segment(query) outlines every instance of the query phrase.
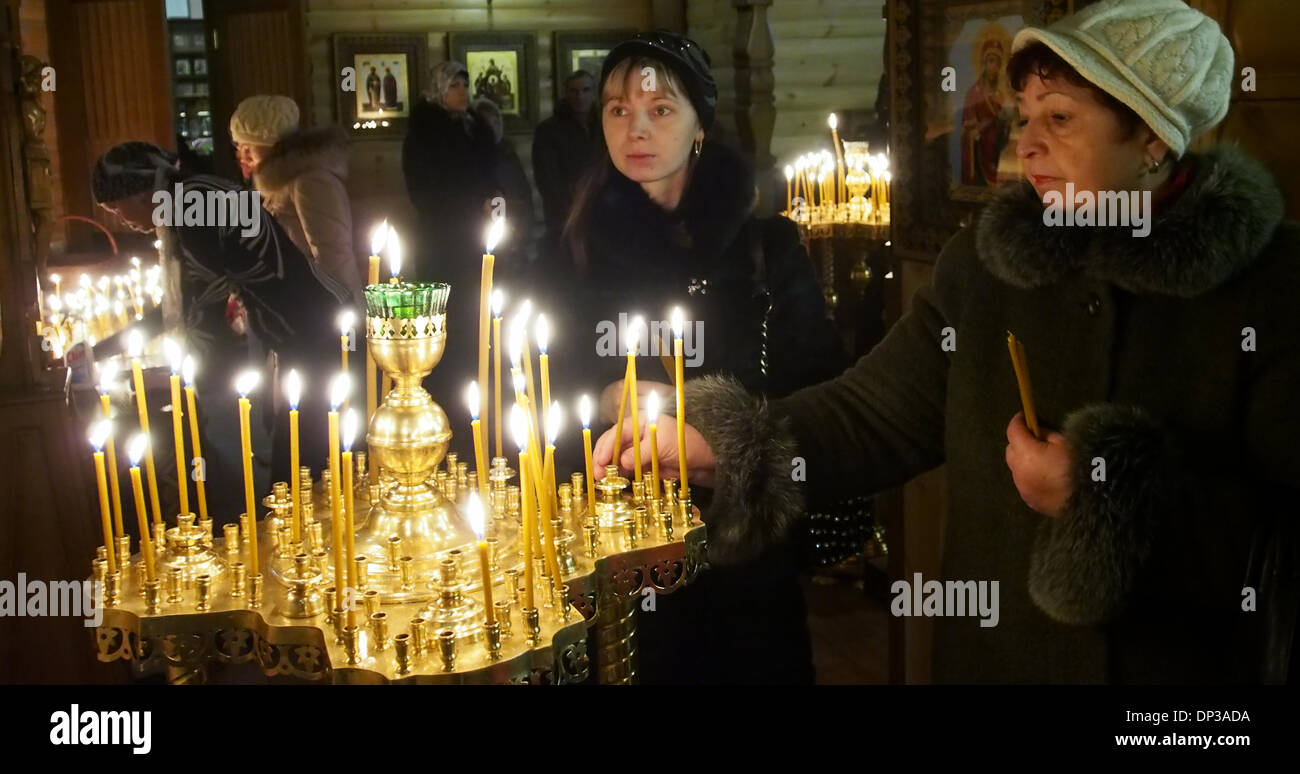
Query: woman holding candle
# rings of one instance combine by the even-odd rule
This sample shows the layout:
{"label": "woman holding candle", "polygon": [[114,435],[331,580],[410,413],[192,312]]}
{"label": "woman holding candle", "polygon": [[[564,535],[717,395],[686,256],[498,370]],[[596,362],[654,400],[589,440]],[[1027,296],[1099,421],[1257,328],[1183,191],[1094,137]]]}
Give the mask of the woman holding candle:
{"label": "woman holding candle", "polygon": [[[621,321],[643,313],[648,325],[637,332],[637,407],[643,409],[648,392],[658,392],[661,406],[676,406],[671,379],[658,362],[660,354],[673,355],[666,317],[673,306],[686,306],[685,365],[688,375],[728,374],[755,390],[779,396],[838,374],[847,362],[796,227],[785,218],[758,218],[754,212],[757,200],[754,173],[737,152],[708,136],[715,118],[717,90],[706,55],[694,41],[666,30],[640,34],[616,47],[605,60],[599,91],[602,160],[577,194],[565,238],[582,279],[574,285],[575,303],[553,305],[547,312],[568,312],[570,318],[555,327],[587,335],[565,337],[571,348],[555,361],[604,387],[597,407],[599,420],[614,422],[622,401],[627,331]],[[661,600],[656,614],[638,616],[643,637],[642,676],[646,682],[741,681],[760,679],[809,682],[812,676],[810,644],[794,546],[788,543],[746,566],[709,573],[672,600]],[[660,466],[661,475],[677,478],[677,466]],[[675,441],[676,434],[660,430],[659,443]],[[618,340],[598,333],[618,327]],[[637,421],[642,438],[647,430],[643,414]],[[652,85],[642,73],[647,66],[655,73]]]}
{"label": "woman holding candle", "polygon": [[[755,401],[736,383],[711,378],[687,386],[691,484],[712,487],[717,514],[709,529],[710,561],[725,564],[753,554],[786,529],[800,502],[834,496],[848,487],[889,488],[947,461],[948,504],[942,573],[947,580],[1001,582],[998,625],[985,627],[960,616],[937,618],[933,678],[940,682],[1272,682],[1285,680],[1293,633],[1270,625],[1275,612],[1296,610],[1296,596],[1278,581],[1294,571],[1294,506],[1300,494],[1300,460],[1294,449],[1294,429],[1300,426],[1300,349],[1298,224],[1283,220],[1283,199],[1266,170],[1234,146],[1189,153],[1189,143],[1218,124],[1228,109],[1234,70],[1231,46],[1212,20],[1177,0],[1103,1],[1046,27],[1019,31],[1007,73],[1020,101],[1021,131],[1017,151],[1028,180],[1007,188],[942,250],[932,280],[882,342],[843,376],[776,402]],[[1137,192],[1146,203],[1129,228],[1051,225],[1050,207],[1066,192]],[[1027,429],[1006,342],[1008,329],[1024,343],[1043,440]],[[1251,556],[1283,557],[1276,571],[1262,573]],[[1244,602],[1243,586],[1270,602],[1260,611]],[[791,459],[806,463],[806,484],[790,479]],[[676,453],[660,439],[661,460]],[[1114,35],[1088,35],[1102,25]]]}

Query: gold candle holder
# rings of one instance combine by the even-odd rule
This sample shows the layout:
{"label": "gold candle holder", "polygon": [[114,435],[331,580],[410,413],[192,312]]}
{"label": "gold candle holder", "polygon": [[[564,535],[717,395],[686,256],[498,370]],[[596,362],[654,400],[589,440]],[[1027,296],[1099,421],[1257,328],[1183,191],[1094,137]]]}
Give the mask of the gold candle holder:
{"label": "gold candle holder", "polygon": [[693,522],[693,516],[691,502],[689,497],[682,497],[678,496],[678,507],[680,510],[682,522],[685,527],[689,528]]}
{"label": "gold candle holder", "polygon": [[180,604],[183,600],[183,573],[179,567],[171,567],[167,573],[167,587],[168,593],[166,602],[169,604]]}
{"label": "gold candle holder", "polygon": [[319,521],[311,521],[308,525],[308,534],[310,538],[310,544],[314,554],[316,550],[325,551],[325,547],[323,537],[323,524]]}
{"label": "gold candle holder", "polygon": [[364,555],[355,555],[354,562],[356,585],[356,591],[360,592],[364,592],[368,585],[368,575],[367,571],[368,565],[368,558]]}
{"label": "gold candle holder", "polygon": [[204,574],[196,577],[196,585],[197,589],[195,610],[198,612],[207,612],[211,610],[211,576]]}
{"label": "gold candle holder", "polygon": [[398,676],[404,676],[410,674],[411,670],[411,636],[407,633],[400,633],[394,638],[397,672]]}
{"label": "gold candle holder", "polygon": [[634,549],[638,547],[638,529],[635,516],[625,516],[621,523],[626,544],[628,549]]}
{"label": "gold candle holder", "polygon": [[641,539],[648,539],[650,534],[648,512],[646,506],[639,506],[634,509],[634,517],[637,527],[638,537]]}
{"label": "gold candle holder", "polygon": [[415,587],[414,557],[405,555],[399,558],[400,580],[400,588],[403,593],[410,593],[414,591]]}
{"label": "gold candle holder", "polygon": [[339,637],[343,645],[345,654],[346,662],[349,666],[355,666],[359,664],[359,630],[357,626],[344,626],[341,631]]}
{"label": "gold candle holder", "polygon": [[154,581],[145,581],[145,602],[146,612],[150,615],[156,615],[160,613],[161,609],[161,583],[156,578]]}
{"label": "gold candle holder", "polygon": [[285,602],[276,606],[274,612],[285,617],[298,619],[314,617],[321,612],[321,601],[316,589],[322,578],[318,568],[313,565],[311,557],[307,554],[300,552],[294,556],[294,568],[293,575],[289,580],[289,589]]}
{"label": "gold candle holder", "polygon": [[202,519],[198,522],[201,535],[200,539],[202,544],[205,548],[212,549],[214,542],[214,521],[209,517],[208,519]]}
{"label": "gold candle holder", "polygon": [[536,645],[540,640],[540,635],[539,612],[537,608],[524,608],[523,613],[523,622],[531,644]]}
{"label": "gold candle holder", "polygon": [[562,584],[559,597],[559,606],[563,620],[567,622],[571,616],[571,608],[569,604],[570,584]]}
{"label": "gold candle holder", "polygon": [[494,610],[494,621],[499,624],[501,635],[503,639],[509,639],[511,631],[511,622],[510,618],[511,610],[511,602],[503,600],[499,600],[494,602],[493,606]]}
{"label": "gold candle holder", "polygon": [[230,593],[230,597],[238,599],[244,596],[247,583],[247,569],[243,562],[235,562],[230,565],[232,575]]}
{"label": "gold candle holder", "polygon": [[118,568],[124,568],[129,566],[131,553],[130,546],[130,537],[125,535],[116,539],[118,558]]}
{"label": "gold candle holder", "polygon": [[263,590],[264,576],[261,572],[249,578],[249,602],[250,608],[255,609],[260,608],[263,602]]}
{"label": "gold candle holder", "polygon": [[380,592],[376,589],[370,589],[363,592],[362,596],[365,614],[368,618],[380,611],[381,603],[381,599]]}
{"label": "gold candle holder", "polygon": [[122,601],[121,594],[122,596],[123,575],[121,569],[115,569],[112,573],[108,573],[106,586],[100,587],[104,589],[104,599],[107,600],[107,606],[114,607],[120,607]]}
{"label": "gold candle holder", "polygon": [[428,621],[419,615],[411,620],[410,625],[410,630],[413,653],[416,657],[423,655],[428,646]]}
{"label": "gold candle holder", "polygon": [[395,574],[399,572],[399,561],[402,554],[402,541],[401,537],[395,535],[388,538],[387,543],[387,551],[388,569],[389,573]]}
{"label": "gold candle holder", "polygon": [[583,528],[586,543],[585,543],[588,556],[593,561],[599,557],[599,528],[594,524],[587,524]]}
{"label": "gold candle holder", "polygon": [[107,575],[107,563],[106,558],[97,557],[92,560],[92,580],[96,583],[103,587],[106,581]]}
{"label": "gold candle holder", "polygon": [[449,672],[454,671],[457,655],[457,644],[455,632],[450,629],[444,629],[439,632],[438,637],[438,643],[444,671]]}
{"label": "gold candle holder", "polygon": [[488,656],[491,661],[499,660],[501,655],[501,640],[502,638],[500,624],[495,621],[484,625],[487,641]]}
{"label": "gold candle holder", "polygon": [[232,563],[237,560],[241,550],[240,534],[240,527],[235,523],[223,525],[224,544],[227,556],[227,561]]}
{"label": "gold candle holder", "polygon": [[514,604],[519,604],[520,600],[520,596],[519,579],[520,571],[514,568],[505,570],[506,585],[511,597],[510,601]]}
{"label": "gold candle holder", "polygon": [[374,649],[378,652],[384,652],[389,646],[388,633],[387,613],[379,611],[370,614],[368,618],[370,623],[371,635],[374,645]]}
{"label": "gold candle holder", "polygon": [[[346,615],[347,611],[343,608],[333,608],[330,620],[335,637],[335,643],[342,644],[346,647],[347,643],[345,636],[347,627]],[[330,593],[329,598],[334,598],[334,594]]]}

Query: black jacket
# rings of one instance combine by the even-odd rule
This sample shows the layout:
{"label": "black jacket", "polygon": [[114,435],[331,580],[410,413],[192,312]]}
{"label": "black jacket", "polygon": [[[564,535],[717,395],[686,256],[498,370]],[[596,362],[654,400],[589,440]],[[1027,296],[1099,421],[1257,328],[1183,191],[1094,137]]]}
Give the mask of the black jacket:
{"label": "black jacket", "polygon": [[582,176],[591,164],[595,150],[595,139],[592,135],[592,130],[599,130],[599,123],[585,123],[573,113],[567,102],[562,101],[557,104],[553,115],[538,124],[533,138],[532,157],[535,181],[541,196],[548,241],[557,241]]}

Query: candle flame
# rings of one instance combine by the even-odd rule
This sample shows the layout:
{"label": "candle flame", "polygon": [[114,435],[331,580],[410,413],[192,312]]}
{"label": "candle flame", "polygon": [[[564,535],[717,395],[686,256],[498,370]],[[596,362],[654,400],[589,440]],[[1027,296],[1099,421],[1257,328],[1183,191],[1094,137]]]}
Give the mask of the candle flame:
{"label": "candle flame", "polygon": [[519,312],[511,319],[508,337],[508,351],[512,368],[517,369],[521,364],[522,352],[526,335],[525,328],[526,321],[523,317],[523,313]]}
{"label": "candle flame", "polygon": [[331,384],[330,400],[331,406],[331,411],[337,411],[338,407],[342,404],[347,397],[349,391],[350,385],[348,374],[344,373],[340,373],[334,379]]}
{"label": "candle flame", "polygon": [[168,359],[170,368],[173,375],[179,374],[182,366],[183,358],[181,347],[169,337],[164,339],[163,344],[164,351]]}
{"label": "candle flame", "polygon": [[641,329],[644,327],[644,320],[639,314],[630,321],[626,334],[627,336],[627,355],[636,355],[639,345],[639,337]]}
{"label": "candle flame", "polygon": [[504,301],[504,294],[500,288],[494,288],[490,296],[492,312],[493,316],[498,318],[502,316]]}
{"label": "candle flame", "polygon": [[581,423],[584,429],[589,429],[590,425],[591,404],[590,397],[584,394],[580,399],[579,408],[579,415]]}
{"label": "candle flame", "polygon": [[96,452],[101,451],[104,445],[111,434],[112,428],[112,420],[104,419],[93,425],[89,439]]}
{"label": "candle flame", "polygon": [[515,367],[512,371],[512,384],[514,391],[518,394],[522,394],[525,388],[525,378],[522,373]]}
{"label": "candle flame", "polygon": [[784,172],[787,182],[791,181],[793,177],[794,173],[793,167],[787,164],[784,168]]}
{"label": "candle flame", "polygon": [[538,344],[538,349],[541,354],[547,354],[549,335],[549,325],[544,314],[538,314],[534,327],[535,336]]}
{"label": "candle flame", "polygon": [[355,315],[353,311],[349,309],[341,312],[336,320],[342,336],[350,336],[355,319]]}
{"label": "candle flame", "polygon": [[484,514],[482,504],[477,492],[471,492],[469,496],[467,515],[468,521],[477,538],[482,540],[485,534],[484,525]]}
{"label": "candle flame", "polygon": [[486,230],[485,237],[485,253],[491,254],[499,243],[504,233],[505,225],[505,221],[504,217],[496,217]]}
{"label": "candle flame", "polygon": [[838,121],[837,117],[835,113],[831,113],[828,118],[828,126],[833,130],[837,129]]}
{"label": "candle flame", "polygon": [[127,337],[127,348],[129,356],[133,358],[139,358],[143,351],[143,333],[137,328],[131,330]]}
{"label": "candle flame", "polygon": [[402,253],[400,241],[395,230],[389,226],[389,230],[386,247],[390,265],[391,276],[396,277],[400,276],[400,272],[402,260]]}
{"label": "candle flame", "polygon": [[477,380],[471,381],[466,391],[466,402],[470,410],[472,420],[479,420],[480,398],[480,392]]}
{"label": "candle flame", "polygon": [[384,249],[389,233],[390,228],[386,217],[382,222],[372,229],[370,241],[371,247],[370,255],[379,255]]}
{"label": "candle flame", "polygon": [[252,370],[248,370],[241,373],[237,378],[235,387],[241,398],[246,398],[251,391],[256,387],[260,379],[259,372]]}
{"label": "candle flame", "polygon": [[56,286],[61,283],[61,277],[58,273],[53,273],[49,275],[50,281],[56,285]]}
{"label": "candle flame", "polygon": [[99,367],[100,371],[99,391],[105,394],[109,393],[114,387],[119,367],[117,361],[107,361]]}
{"label": "candle flame", "polygon": [[512,405],[510,416],[511,433],[520,451],[523,452],[527,446],[528,440],[528,428],[523,408],[517,403]]}
{"label": "candle flame", "polygon": [[350,407],[344,414],[340,434],[340,438],[342,445],[344,451],[350,451],[356,434],[358,421],[356,409]]}
{"label": "candle flame", "polygon": [[674,339],[681,339],[683,335],[684,325],[684,316],[680,307],[674,307],[671,316],[671,323]]}
{"label": "candle flame", "polygon": [[88,274],[82,273],[79,278],[79,286],[83,288],[91,286],[92,282]]}
{"label": "candle flame", "polygon": [[647,420],[649,424],[657,424],[656,419],[659,413],[659,397],[657,392],[651,391],[647,397],[646,406]]}
{"label": "candle flame", "polygon": [[296,369],[292,369],[287,376],[285,382],[285,386],[286,394],[291,410],[297,410],[300,402],[301,390],[301,379]]}
{"label": "candle flame", "polygon": [[182,364],[182,374],[184,382],[187,387],[192,387],[194,380],[196,363],[194,359],[191,355],[186,355]]}
{"label": "candle flame", "polygon": [[142,433],[136,433],[130,440],[128,444],[127,453],[132,467],[138,467],[140,461],[143,457],[148,443],[148,439],[146,435]]}
{"label": "candle flame", "polygon": [[562,419],[562,410],[558,402],[553,401],[546,415],[546,423],[547,442],[549,446],[554,446]]}

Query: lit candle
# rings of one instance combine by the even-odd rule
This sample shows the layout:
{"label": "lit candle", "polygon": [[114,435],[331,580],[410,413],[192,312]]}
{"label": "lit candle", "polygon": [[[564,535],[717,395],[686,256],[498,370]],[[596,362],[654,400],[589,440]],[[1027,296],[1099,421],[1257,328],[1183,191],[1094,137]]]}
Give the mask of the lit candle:
{"label": "lit candle", "polygon": [[[504,217],[495,217],[485,233],[485,251],[482,257],[479,315],[479,336],[478,383],[483,388],[480,395],[480,406],[476,413],[484,421],[490,422],[487,400],[488,370],[488,357],[490,338],[491,297],[493,280],[494,257],[493,252],[504,234],[505,222]],[[480,464],[479,471],[480,477],[485,476],[485,469]]]}
{"label": "lit candle", "polygon": [[787,199],[786,212],[789,213],[792,211],[792,181],[794,172],[792,167],[789,165],[784,166],[784,172],[787,185]]}
{"label": "lit candle", "polygon": [[525,609],[535,609],[534,588],[534,561],[535,517],[531,486],[528,481],[529,457],[527,449],[528,441],[527,423],[520,403],[515,403],[512,408],[511,423],[512,433],[518,447],[519,469],[523,528],[525,591]]}
{"label": "lit candle", "polygon": [[54,293],[56,296],[60,293],[61,281],[61,277],[58,273],[53,273],[48,276],[55,288]]}
{"label": "lit candle", "polygon": [[191,440],[191,446],[193,450],[193,462],[198,464],[200,475],[194,476],[199,508],[199,516],[201,521],[208,521],[205,486],[206,465],[203,461],[201,448],[194,390],[195,362],[193,358],[187,355],[184,359],[182,366],[183,379],[188,411]]}
{"label": "lit candle", "polygon": [[146,580],[152,583],[155,579],[154,560],[141,482],[139,464],[141,457],[147,453],[148,438],[144,433],[134,435],[128,444],[128,455],[130,462],[129,474],[131,479],[140,535],[141,552],[144,556],[146,568]]}
{"label": "lit candle", "polygon": [[674,308],[671,321],[674,337],[677,437],[679,461],[680,499],[689,500],[689,486],[687,476],[687,459],[685,445],[685,424],[683,338],[684,320],[681,308]]}
{"label": "lit candle", "polygon": [[[402,254],[401,243],[395,230],[390,227],[386,245],[390,266],[390,283],[399,283],[402,260]],[[392,377],[385,373],[382,379],[382,388],[379,399],[384,400],[393,387]]]}
{"label": "lit candle", "polygon": [[301,500],[300,475],[296,474],[300,469],[299,407],[301,392],[301,380],[297,371],[293,368],[285,378],[285,389],[290,408],[289,415],[290,445],[290,469],[292,508],[292,540],[297,545],[301,540],[301,527],[302,517],[300,504]]}
{"label": "lit candle", "polygon": [[353,489],[354,485],[352,444],[355,436],[358,422],[355,410],[347,409],[342,419],[341,438],[343,449],[340,461],[340,468],[342,476],[341,487],[341,498],[344,515],[345,559],[344,566],[349,587],[356,589],[355,548],[355,537]]}
{"label": "lit candle", "polygon": [[628,384],[631,420],[632,424],[632,443],[634,458],[635,481],[642,481],[642,460],[639,446],[640,434],[637,400],[637,380],[635,360],[639,343],[639,336],[644,324],[642,317],[636,316],[631,323],[631,335],[628,344]]}
{"label": "lit candle", "polygon": [[562,588],[562,582],[555,543],[556,537],[553,522],[557,509],[555,505],[557,501],[554,471],[554,461],[555,441],[561,419],[561,410],[558,403],[553,403],[547,411],[545,429],[547,434],[542,481],[543,496],[545,500],[543,530],[545,538],[545,556],[552,575],[554,588],[558,590]]}
{"label": "lit candle", "polygon": [[541,420],[539,412],[541,408],[537,401],[533,371],[531,363],[531,349],[526,332],[527,321],[531,315],[531,301],[525,299],[516,318],[523,342],[522,355],[524,374],[526,378],[530,428],[534,433]]}
{"label": "lit candle", "polygon": [[344,310],[339,315],[337,319],[337,324],[340,330],[340,341],[341,369],[344,373],[348,372],[348,353],[350,346],[350,333],[354,323],[355,315],[351,310]]}
{"label": "lit candle", "polygon": [[259,560],[257,545],[257,511],[255,506],[252,461],[250,418],[251,404],[247,396],[258,383],[260,375],[255,371],[244,371],[236,380],[236,390],[240,396],[238,403],[241,435],[241,456],[245,487],[245,502],[249,536],[250,572],[254,576],[259,574],[258,566]]}
{"label": "lit candle", "polygon": [[[143,351],[143,335],[136,329],[131,331],[127,338],[128,352],[132,360],[133,383],[136,393],[140,430],[148,438],[150,431],[146,396],[144,386],[140,357]],[[151,512],[156,523],[162,523],[161,507],[157,491],[157,482],[153,455],[151,445],[146,445],[145,455],[147,481],[149,489]]]}
{"label": "lit candle", "polygon": [[652,477],[651,478],[651,491],[647,496],[652,500],[659,499],[660,483],[657,444],[657,418],[659,411],[659,400],[657,392],[651,391],[647,399],[647,415]]}
{"label": "lit candle", "polygon": [[[389,233],[389,227],[386,219],[371,232],[371,252],[368,263],[368,285],[379,284],[380,257]],[[367,336],[366,350],[367,356],[366,374],[367,424],[374,417],[378,403],[377,367],[370,350],[369,340]],[[372,454],[369,459],[371,482],[377,481],[377,460]]]}
{"label": "lit candle", "polygon": [[111,437],[112,425],[110,420],[104,419],[94,425],[90,437],[90,442],[94,449],[93,455],[99,498],[101,518],[108,573],[116,571],[116,548],[114,541],[104,459],[103,447],[107,439]]}
{"label": "lit candle", "polygon": [[179,346],[172,339],[168,338],[164,340],[164,349],[167,355],[171,371],[170,378],[173,436],[175,453],[175,463],[178,481],[179,514],[190,514],[186,468],[186,460],[183,436],[183,413],[181,400],[180,375],[183,357]]}
{"label": "lit candle", "polygon": [[583,440],[585,469],[587,489],[587,506],[590,513],[595,514],[594,473],[591,433],[590,427],[591,403],[589,396],[583,395],[580,400],[579,409],[580,418],[583,428]]}
{"label": "lit candle", "polygon": [[837,200],[842,200],[845,198],[844,179],[844,163],[837,131],[838,121],[836,114],[832,113],[828,119],[828,124],[831,130],[834,149],[836,156],[837,172],[836,187],[835,191]]}
{"label": "lit candle", "polygon": [[539,364],[541,379],[542,401],[540,407],[547,407],[551,406],[550,395],[549,362],[548,352],[549,334],[549,325],[544,314],[538,314],[534,327],[534,331],[539,351]]}
{"label": "lit candle", "polygon": [[[111,432],[106,441],[107,468],[112,497],[114,525],[118,537],[125,536],[120,489],[117,472],[115,442]],[[111,361],[103,367],[99,384],[100,398],[104,420],[112,420],[110,393],[114,386],[117,370],[117,364]]]}
{"label": "lit candle", "polygon": [[466,400],[471,416],[471,428],[474,446],[477,481],[481,497],[486,499],[488,490],[488,470],[485,457],[485,441],[478,412],[481,406],[479,386],[477,382],[471,382],[466,393]]}
{"label": "lit candle", "polygon": [[483,505],[478,493],[470,493],[468,505],[468,517],[470,525],[479,540],[477,544],[484,597],[485,623],[490,626],[494,621],[491,564],[488,542],[485,538]]}
{"label": "lit candle", "polygon": [[504,297],[502,291],[498,288],[493,290],[491,298],[493,315],[494,388],[494,415],[491,423],[495,437],[495,457],[503,457],[503,428],[501,386],[501,334],[502,312]]}
{"label": "lit candle", "polygon": [[344,553],[342,534],[342,514],[339,483],[340,447],[339,408],[345,399],[348,387],[346,374],[340,374],[332,381],[328,417],[329,462],[331,477],[330,489],[332,545],[334,553],[335,609],[342,609],[344,604],[343,592],[347,581],[343,565]]}

